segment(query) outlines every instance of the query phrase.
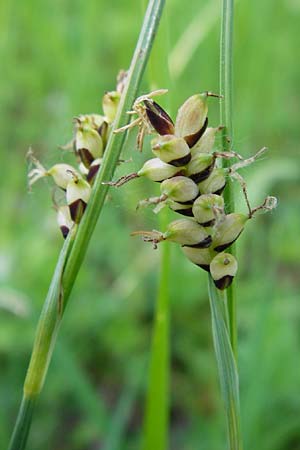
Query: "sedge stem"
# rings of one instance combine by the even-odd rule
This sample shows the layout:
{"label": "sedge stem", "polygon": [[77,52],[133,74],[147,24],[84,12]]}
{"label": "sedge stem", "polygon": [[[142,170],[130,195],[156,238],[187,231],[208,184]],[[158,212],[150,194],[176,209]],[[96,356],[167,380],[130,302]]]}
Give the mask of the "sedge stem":
{"label": "sedge stem", "polygon": [[[222,97],[220,100],[220,122],[224,127],[222,130],[222,150],[228,152],[232,151],[233,133],[233,116],[232,112],[233,94],[233,30],[234,8],[234,0],[223,0],[222,4],[221,27],[220,50],[220,94]],[[236,308],[236,300],[234,284],[227,289],[226,303],[228,314],[230,340],[234,356],[237,360],[237,331]],[[229,178],[224,193],[224,200],[226,208],[226,213],[234,212],[234,195],[232,182]],[[223,159],[223,167],[229,167],[231,161]],[[235,249],[233,245],[230,252],[235,255]]]}

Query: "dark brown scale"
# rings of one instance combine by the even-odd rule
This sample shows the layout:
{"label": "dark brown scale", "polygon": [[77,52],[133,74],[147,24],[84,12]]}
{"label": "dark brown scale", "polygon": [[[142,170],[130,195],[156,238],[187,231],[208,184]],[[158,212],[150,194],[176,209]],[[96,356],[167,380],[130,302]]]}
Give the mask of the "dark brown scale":
{"label": "dark brown scale", "polygon": [[208,272],[210,271],[210,266],[208,265],[194,264],[196,265],[204,270]]}
{"label": "dark brown scale", "polygon": [[88,149],[84,148],[80,148],[79,150],[78,148],[78,153],[82,162],[86,168],[89,168],[91,164],[94,160],[94,158],[91,153],[90,153]]}
{"label": "dark brown scale", "polygon": [[189,163],[191,159],[191,153],[189,153],[189,154],[181,158],[176,159],[168,162],[168,164],[172,165],[176,167],[181,167]]}
{"label": "dark brown scale", "polygon": [[159,106],[156,102],[148,100],[143,100],[146,107],[146,113],[149,120],[154,129],[161,135],[174,134],[175,129],[174,128],[174,124],[172,120],[165,110]]}
{"label": "dark brown scale", "polygon": [[180,214],[184,216],[190,217],[194,217],[193,216],[192,206],[191,208],[183,209],[171,209],[175,212]]}
{"label": "dark brown scale", "polygon": [[79,223],[84,212],[86,207],[86,203],[81,199],[78,199],[69,205],[70,214],[73,221],[78,224]]}
{"label": "dark brown scale", "polygon": [[176,201],[178,203],[182,205],[189,205],[193,203],[198,197],[198,195],[194,198],[184,202]]}
{"label": "dark brown scale", "polygon": [[100,136],[102,139],[103,145],[104,150],[107,142],[107,138],[108,124],[105,120],[100,127],[99,127],[97,131]]}
{"label": "dark brown scale", "polygon": [[201,182],[208,178],[212,171],[214,167],[215,161],[213,161],[213,163],[203,171],[199,173],[190,175],[189,178],[193,180],[196,184]]}
{"label": "dark brown scale", "polygon": [[198,141],[201,138],[205,131],[208,125],[208,117],[206,117],[204,124],[200,130],[196,133],[188,136],[185,136],[184,138],[190,148],[192,148]]}
{"label": "dark brown scale", "polygon": [[[188,247],[195,248],[207,248],[211,245],[212,241],[212,240],[211,236],[207,236],[205,239],[198,243],[193,245],[188,245]],[[182,246],[185,247],[185,245]]]}
{"label": "dark brown scale", "polygon": [[220,252],[221,252],[231,246],[238,238],[242,232],[244,230],[242,230],[234,240],[229,243],[226,243],[218,246],[214,248],[215,251]]}
{"label": "dark brown scale", "polygon": [[214,283],[218,289],[223,290],[227,288],[231,285],[232,282],[234,277],[230,276],[231,275],[227,275],[222,278],[218,280],[214,280]]}
{"label": "dark brown scale", "polygon": [[101,164],[96,164],[98,165],[92,165],[89,169],[89,171],[86,178],[89,183],[92,184],[93,184],[95,177],[99,169],[100,165]]}
{"label": "dark brown scale", "polygon": [[67,236],[69,232],[69,228],[67,226],[63,225],[60,228],[61,231],[64,239],[66,239]]}

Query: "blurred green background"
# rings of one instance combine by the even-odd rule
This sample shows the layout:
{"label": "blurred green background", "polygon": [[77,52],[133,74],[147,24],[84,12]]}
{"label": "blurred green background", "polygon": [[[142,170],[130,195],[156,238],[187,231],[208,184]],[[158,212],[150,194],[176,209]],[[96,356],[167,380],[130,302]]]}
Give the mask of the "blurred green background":
{"label": "blurred green background", "polygon": [[[51,185],[46,182],[37,183],[28,193],[26,153],[30,145],[46,166],[68,159],[57,146],[71,140],[72,118],[80,113],[100,112],[102,92],[114,88],[117,71],[128,67],[139,31],[143,13],[142,2],[135,0],[98,1],[94,0],[29,0],[25,2],[2,0],[0,7],[0,53],[1,57],[0,90],[1,205],[0,294],[0,448],[6,448],[16,415],[37,321],[62,241],[51,204]],[[300,367],[299,363],[300,331],[300,235],[299,90],[300,4],[298,0],[240,0],[236,4],[234,66],[234,106],[235,150],[247,156],[266,145],[270,150],[264,158],[242,172],[248,182],[252,205],[258,203],[268,194],[276,195],[280,203],[273,214],[259,216],[249,224],[238,244],[240,270],[236,280],[238,303],[240,384],[245,448],[264,450],[300,450]],[[136,201],[153,194],[158,186],[138,179],[118,190],[111,191],[74,290],[34,421],[28,447],[32,450],[128,450],[139,448],[147,374],[147,365],[158,276],[159,252],[129,235],[132,230],[157,227],[157,219],[151,211],[135,212]],[[188,262],[174,245],[172,249],[171,314],[172,373],[171,378],[171,450],[224,450],[224,420],[212,343],[205,273]],[[189,95],[204,90],[218,91],[219,41],[219,1],[169,0],[165,13],[169,30],[160,32],[159,45],[168,45],[171,80],[168,101],[174,112]],[[133,133],[127,141],[124,157],[134,159],[116,173],[133,172],[147,156],[136,153]],[[210,100],[210,123],[218,126],[218,103]],[[168,61],[162,60],[154,64],[163,71]],[[244,208],[241,193],[237,189],[238,207]],[[140,92],[149,90],[146,76]]]}

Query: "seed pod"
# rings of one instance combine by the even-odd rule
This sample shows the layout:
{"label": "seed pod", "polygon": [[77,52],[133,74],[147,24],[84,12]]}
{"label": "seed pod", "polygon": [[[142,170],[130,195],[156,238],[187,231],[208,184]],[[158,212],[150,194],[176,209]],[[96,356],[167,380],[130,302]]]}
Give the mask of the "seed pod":
{"label": "seed pod", "polygon": [[76,121],[78,127],[85,128],[91,128],[97,131],[102,125],[105,120],[105,116],[98,114],[87,114],[83,115],[79,115],[79,116],[75,118],[75,123]]}
{"label": "seed pod", "polygon": [[91,188],[88,182],[80,178],[75,177],[67,184],[66,195],[66,199],[70,210],[70,214],[72,219],[75,223],[79,223],[83,214],[87,204],[90,196]]}
{"label": "seed pod", "polygon": [[78,166],[80,173],[81,174],[85,176],[86,178],[86,176],[89,172],[89,169],[80,161],[78,165]]}
{"label": "seed pod", "polygon": [[60,206],[57,211],[57,222],[64,238],[66,238],[74,222],[72,221],[70,213],[70,210],[68,206]]}
{"label": "seed pod", "polygon": [[175,212],[185,216],[192,217],[193,217],[192,205],[194,205],[192,203],[186,204],[179,203],[172,200],[167,200],[167,205]]}
{"label": "seed pod", "polygon": [[80,176],[78,173],[71,165],[61,163],[63,164],[56,164],[49,169],[46,173],[46,175],[51,175],[56,185],[62,189],[66,189],[68,184],[74,177],[74,176],[80,178]]}
{"label": "seed pod", "polygon": [[198,186],[190,179],[186,177],[182,176],[175,176],[175,177],[167,179],[161,183],[160,189],[163,196],[170,199],[180,203],[192,202],[198,196],[199,192]]}
{"label": "seed pod", "polygon": [[179,167],[185,165],[190,161],[191,157],[190,149],[184,139],[176,137],[173,135],[166,135],[152,140],[151,145],[153,153],[163,161],[174,166]]}
{"label": "seed pod", "polygon": [[225,215],[215,227],[215,231],[213,237],[213,247],[215,251],[220,252],[224,250],[230,246],[239,236],[242,232],[244,228],[245,224],[249,219],[248,215],[237,213],[230,213],[232,214]]}
{"label": "seed pod", "polygon": [[99,158],[99,159],[94,160],[92,164],[91,164],[87,175],[86,178],[90,185],[93,185],[94,180],[101,165],[102,159],[103,158]]}
{"label": "seed pod", "polygon": [[205,194],[197,198],[193,204],[192,210],[195,218],[197,222],[204,226],[213,226],[216,220],[217,214],[224,211],[224,200],[221,196],[213,194]]}
{"label": "seed pod", "polygon": [[189,246],[197,248],[205,248],[209,247],[212,241],[211,237],[204,228],[192,219],[180,219],[170,223],[167,228],[167,231],[163,235],[163,239],[177,243],[185,246]]}
{"label": "seed pod", "polygon": [[186,257],[193,263],[205,270],[209,272],[210,268],[210,264],[216,253],[209,248],[196,248],[187,246],[183,246],[182,250]]}
{"label": "seed pod", "polygon": [[137,172],[138,176],[144,176],[149,179],[156,182],[160,182],[176,175],[180,171],[177,167],[170,165],[162,161],[158,158],[154,158],[145,162],[142,168]]}
{"label": "seed pod", "polygon": [[233,280],[233,279],[237,272],[238,266],[237,262],[233,255],[226,253],[221,253],[214,257],[210,264],[210,272],[213,279],[214,283],[218,289],[223,290],[230,286]]}
{"label": "seed pod", "polygon": [[105,116],[108,123],[112,123],[114,121],[119,103],[121,95],[118,91],[109,91],[111,92],[106,92],[104,96],[103,95],[102,105]]}
{"label": "seed pod", "polygon": [[102,139],[97,131],[91,128],[85,127],[79,127],[76,132],[75,141],[75,146],[76,150],[80,157],[84,165],[88,168],[95,159],[102,157],[103,153],[103,144]]}
{"label": "seed pod", "polygon": [[107,143],[109,132],[108,122],[107,121],[103,121],[103,123],[97,129],[97,131],[100,136],[102,140],[103,148],[103,153],[104,151]]}
{"label": "seed pod", "polygon": [[223,191],[226,185],[225,170],[221,168],[214,168],[209,177],[204,180],[198,184],[199,188],[201,194],[215,194],[220,195]]}
{"label": "seed pod", "polygon": [[210,154],[200,153],[194,156],[191,160],[187,166],[187,174],[195,183],[199,183],[204,180],[208,178],[212,171],[214,167],[215,163],[215,156]]}
{"label": "seed pod", "polygon": [[58,187],[65,189],[70,181],[74,176],[80,178],[79,174],[71,165],[62,163],[60,164],[56,164],[48,170],[44,167],[34,155],[31,149],[27,152],[27,157],[35,167],[28,173],[29,182],[29,186],[32,186],[35,182],[44,177],[51,176]]}
{"label": "seed pod", "polygon": [[179,108],[175,124],[175,134],[180,137],[184,138],[189,146],[189,147],[193,147],[199,139],[203,134],[206,128],[207,124],[207,111],[208,113],[207,101],[208,93],[204,93],[202,94],[197,94],[192,96],[185,101],[183,105]]}
{"label": "seed pod", "polygon": [[102,123],[107,123],[106,121],[106,117],[102,115],[98,114],[90,114],[92,125],[92,126],[95,130],[99,130],[99,128],[104,124]]}
{"label": "seed pod", "polygon": [[193,156],[200,153],[209,153],[212,151],[215,141],[215,137],[216,133],[222,129],[224,127],[220,127],[214,128],[210,127],[208,128],[207,128],[202,136],[191,149],[191,152],[192,156]]}
{"label": "seed pod", "polygon": [[144,101],[146,109],[146,113],[150,123],[155,130],[158,134],[163,135],[174,134],[174,125],[172,120],[163,108],[158,105],[155,101],[149,99]]}

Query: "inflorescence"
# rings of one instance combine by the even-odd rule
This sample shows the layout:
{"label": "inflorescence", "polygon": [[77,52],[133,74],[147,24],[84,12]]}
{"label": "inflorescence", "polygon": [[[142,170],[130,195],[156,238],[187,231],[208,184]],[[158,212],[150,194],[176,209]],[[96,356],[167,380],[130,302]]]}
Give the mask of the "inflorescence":
{"label": "inflorescence", "polygon": [[[151,141],[151,150],[155,157],[146,161],[139,171],[127,175],[114,182],[109,180],[107,184],[118,187],[135,178],[144,177],[160,184],[160,195],[141,200],[137,207],[154,205],[154,212],[159,212],[164,206],[185,217],[171,222],[165,231],[136,231],[131,235],[141,235],[144,241],[153,243],[154,249],[161,241],[171,241],[179,244],[189,260],[210,273],[218,289],[227,289],[237,272],[238,264],[232,253],[225,252],[239,237],[248,221],[259,211],[272,210],[276,205],[276,197],[266,197],[262,205],[252,209],[248,199],[246,184],[238,170],[253,163],[266,149],[263,148],[250,158],[244,159],[234,151],[214,151],[216,134],[225,127],[208,127],[208,98],[220,96],[209,92],[194,95],[187,99],[179,109],[174,123],[168,113],[152,98],[166,93],[165,88],[137,98],[129,114],[137,116],[130,124],[113,132],[122,132],[133,127],[138,126],[137,147],[142,150],[145,136],[150,134],[155,136]],[[71,229],[80,222],[88,202],[95,177],[100,167],[109,136],[113,129],[113,124],[126,78],[126,72],[121,72],[118,78],[116,90],[105,93],[102,103],[103,115],[97,114],[80,115],[74,119],[74,137],[71,142],[62,148],[72,150],[77,158],[77,168],[61,162],[46,170],[30,150],[27,155],[34,167],[29,173],[29,187],[40,178],[52,177],[56,188],[64,194],[58,203],[53,196],[59,226],[65,238]],[[229,179],[237,180],[241,185],[248,210],[248,214],[236,213],[227,213],[222,194]],[[237,160],[228,167],[222,167],[222,159]]]}
{"label": "inflorescence", "polygon": [[[105,92],[102,101],[103,114],[85,114],[74,118],[74,136],[70,143],[62,147],[63,150],[71,150],[75,155],[77,162],[77,169],[71,165],[62,163],[56,164],[49,169],[44,168],[42,164],[38,161],[30,149],[28,153],[28,159],[34,167],[28,174],[30,188],[38,179],[46,177],[51,177],[54,182],[56,190],[63,192],[63,196],[53,195],[54,206],[57,211],[57,221],[64,237],[65,238],[73,227],[80,222],[91,194],[91,189],[98,171],[101,165],[107,142],[112,129],[113,122],[115,118],[121,95],[126,79],[126,72],[121,71],[118,77],[116,91]],[[56,200],[59,196],[59,202]]]}
{"label": "inflorescence", "polygon": [[[145,134],[154,134],[151,144],[151,150],[155,157],[147,161],[139,171],[122,177],[118,180],[108,184],[119,187],[130,180],[143,176],[160,184],[160,196],[148,198],[140,201],[137,207],[153,205],[155,213],[165,206],[186,217],[170,222],[165,231],[135,231],[132,235],[139,235],[147,242],[152,242],[155,249],[162,240],[178,243],[189,260],[210,273],[217,288],[223,290],[229,286],[237,272],[238,265],[236,259],[231,253],[225,252],[239,237],[248,221],[259,211],[272,210],[276,205],[276,198],[267,196],[262,205],[252,209],[249,202],[245,182],[238,170],[253,163],[266,149],[262,149],[250,158],[244,159],[234,151],[214,151],[215,138],[217,133],[225,127],[208,127],[208,98],[219,96],[209,92],[194,95],[187,99],[179,109],[174,123],[166,111],[153,100],[155,96],[164,94],[167,90],[159,90],[137,98],[130,113],[138,117],[130,124],[114,132],[121,132],[135,126],[139,127],[137,142],[138,148],[142,150]],[[226,214],[224,199],[222,195],[229,178],[239,181],[242,188],[249,214],[235,213]],[[222,167],[221,159],[234,159],[238,161],[226,168]]]}

